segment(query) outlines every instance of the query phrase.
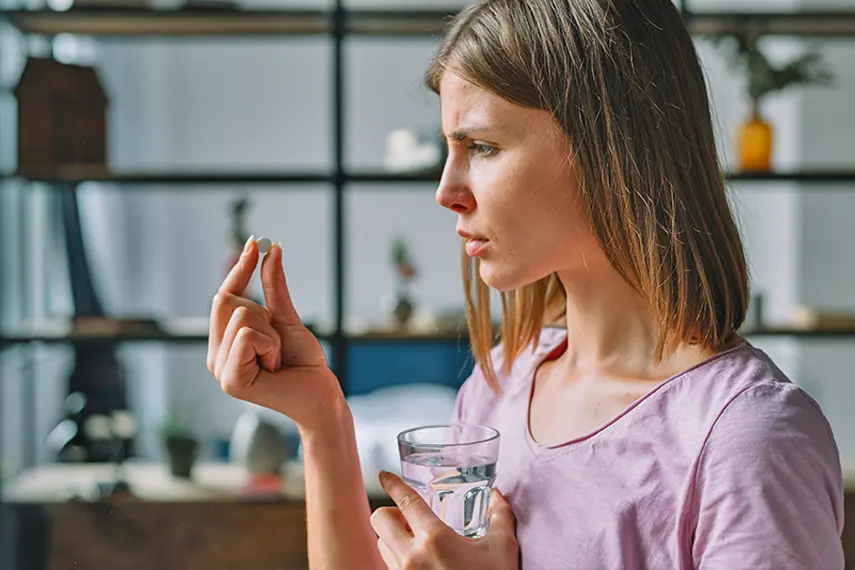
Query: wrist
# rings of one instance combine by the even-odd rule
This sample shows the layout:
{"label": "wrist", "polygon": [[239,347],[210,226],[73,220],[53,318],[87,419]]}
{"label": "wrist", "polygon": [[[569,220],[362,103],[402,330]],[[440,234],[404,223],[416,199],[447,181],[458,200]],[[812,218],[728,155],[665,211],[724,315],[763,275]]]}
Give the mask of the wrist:
{"label": "wrist", "polygon": [[304,446],[311,445],[316,441],[320,441],[327,445],[331,442],[339,440],[353,432],[353,419],[351,411],[341,391],[337,389],[329,398],[325,398],[316,414],[312,414],[314,421],[296,425]]}

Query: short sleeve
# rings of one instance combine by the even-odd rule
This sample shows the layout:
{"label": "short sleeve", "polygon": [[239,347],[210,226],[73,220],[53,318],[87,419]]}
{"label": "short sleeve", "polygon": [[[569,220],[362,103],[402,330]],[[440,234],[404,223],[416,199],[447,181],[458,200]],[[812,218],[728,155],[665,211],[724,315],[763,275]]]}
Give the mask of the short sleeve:
{"label": "short sleeve", "polygon": [[841,538],[843,522],[843,488],[839,454],[828,424],[817,403],[796,385],[782,383],[771,383],[752,386],[734,398],[720,415],[710,433],[700,457],[693,500],[695,523],[692,552],[695,568],[702,570],[840,570],[845,566]]}

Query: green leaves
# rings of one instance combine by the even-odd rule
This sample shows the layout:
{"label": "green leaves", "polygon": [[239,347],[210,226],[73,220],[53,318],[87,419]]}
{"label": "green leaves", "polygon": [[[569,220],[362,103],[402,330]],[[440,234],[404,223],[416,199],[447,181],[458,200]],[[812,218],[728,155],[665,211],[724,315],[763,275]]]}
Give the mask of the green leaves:
{"label": "green leaves", "polygon": [[725,36],[715,39],[713,43],[727,48],[731,66],[746,73],[748,81],[748,95],[755,104],[768,94],[780,91],[795,85],[830,85],[833,80],[833,74],[826,68],[821,56],[818,52],[811,50],[797,58],[783,65],[774,65],[758,46],[760,35],[752,32]]}

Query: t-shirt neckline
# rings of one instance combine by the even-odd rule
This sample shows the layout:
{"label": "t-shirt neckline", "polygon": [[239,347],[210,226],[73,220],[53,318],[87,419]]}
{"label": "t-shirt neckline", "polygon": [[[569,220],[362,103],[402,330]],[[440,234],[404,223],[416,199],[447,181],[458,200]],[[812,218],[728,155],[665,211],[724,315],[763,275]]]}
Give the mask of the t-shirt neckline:
{"label": "t-shirt neckline", "polygon": [[530,426],[531,405],[534,386],[534,376],[541,365],[555,353],[557,349],[567,342],[566,331],[562,331],[545,349],[534,361],[527,375],[527,395],[524,406],[524,419],[523,424],[524,436],[527,446],[533,455],[537,457],[545,457],[570,451],[601,437],[603,433],[629,415],[644,402],[649,400],[661,392],[663,388],[688,374],[714,362],[747,346],[749,341],[743,339],[735,345],[667,378],[632,403],[613,418],[602,425],[583,435],[567,441],[553,445],[544,445],[537,442],[531,433]]}

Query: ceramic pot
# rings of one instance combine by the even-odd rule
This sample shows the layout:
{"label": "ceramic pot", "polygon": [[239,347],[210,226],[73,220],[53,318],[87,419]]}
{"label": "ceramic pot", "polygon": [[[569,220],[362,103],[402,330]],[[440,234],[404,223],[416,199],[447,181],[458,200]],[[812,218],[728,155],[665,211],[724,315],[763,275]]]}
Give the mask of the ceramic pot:
{"label": "ceramic pot", "polygon": [[238,420],[235,426],[230,445],[232,460],[244,465],[251,476],[272,475],[279,475],[287,455],[287,443],[284,435],[277,426],[263,419],[254,411],[246,411]]}
{"label": "ceramic pot", "polygon": [[183,436],[168,436],[165,441],[165,445],[168,455],[171,473],[174,477],[189,479],[192,475],[192,470],[197,458],[199,444],[194,438]]}

